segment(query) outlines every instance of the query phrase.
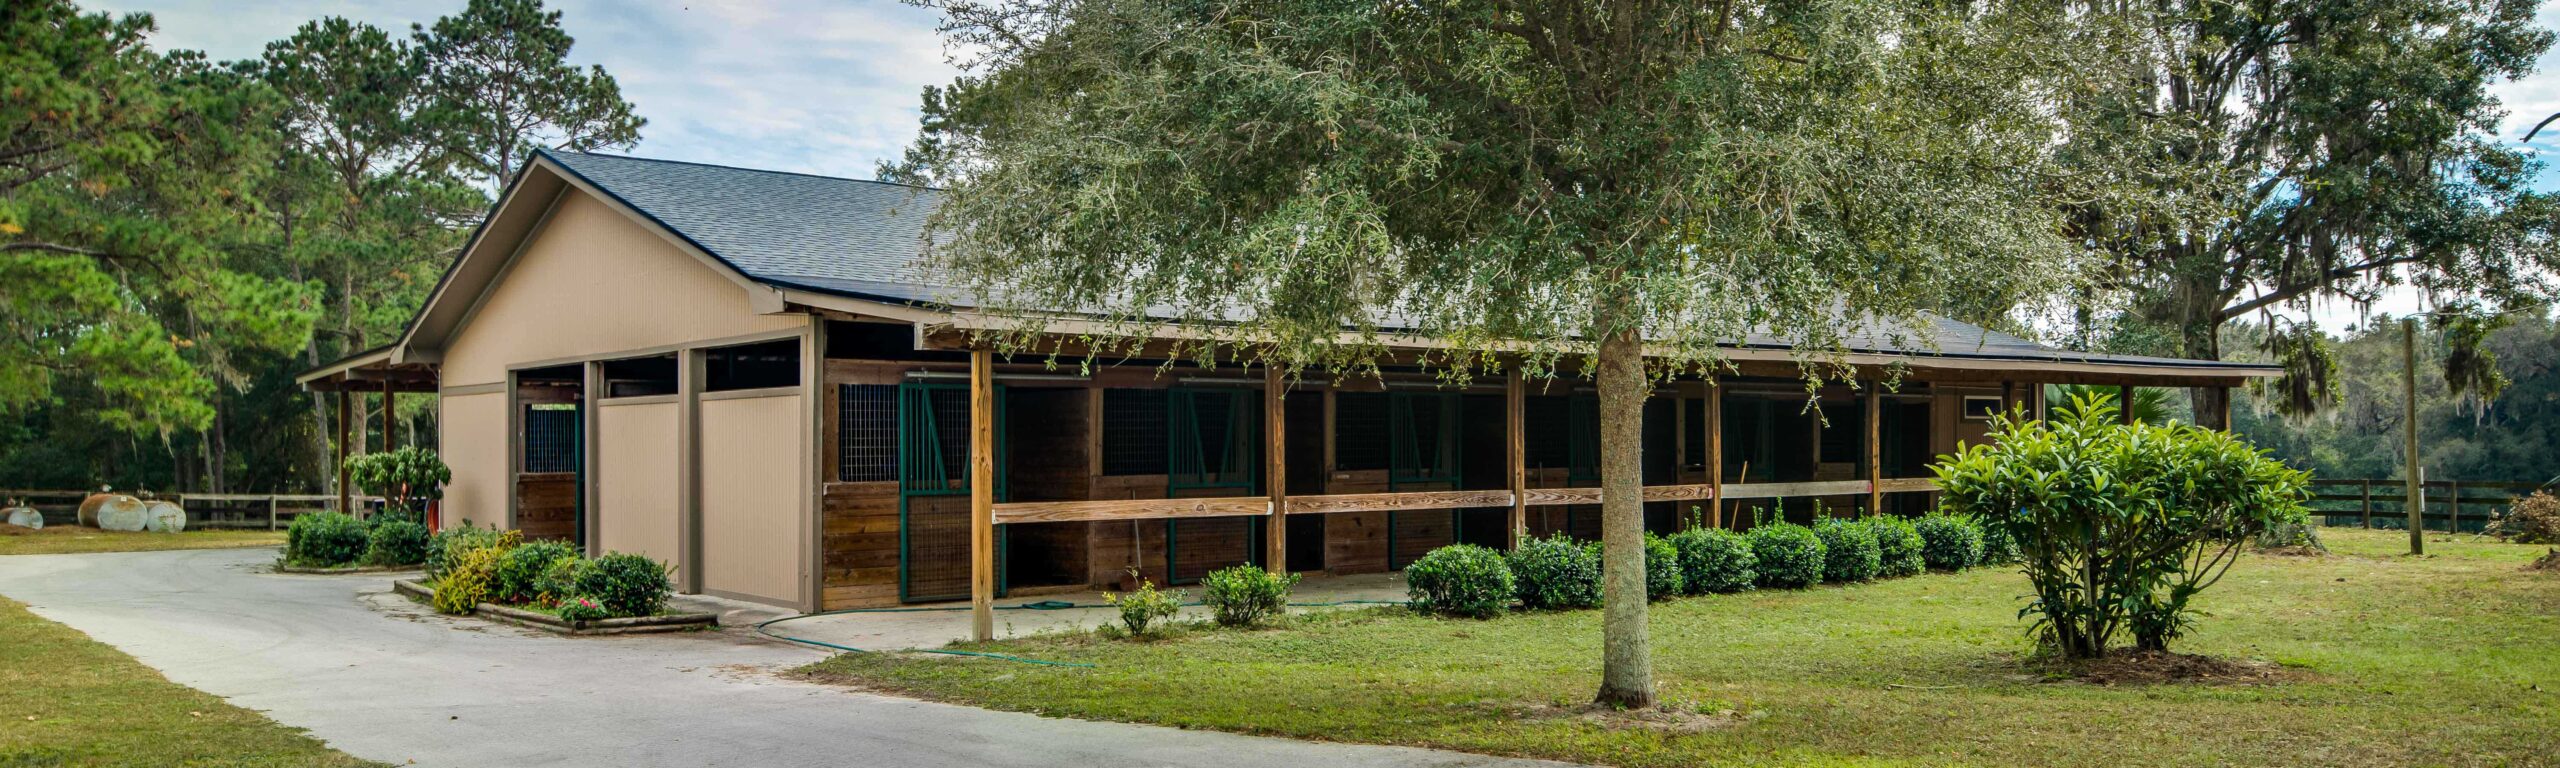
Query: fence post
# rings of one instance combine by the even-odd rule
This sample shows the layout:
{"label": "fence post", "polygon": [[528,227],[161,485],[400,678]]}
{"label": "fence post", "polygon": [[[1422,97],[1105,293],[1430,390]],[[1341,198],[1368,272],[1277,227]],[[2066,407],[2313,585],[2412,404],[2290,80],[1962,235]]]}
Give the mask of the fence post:
{"label": "fence post", "polygon": [[2361,523],[2363,528],[2368,530],[2372,529],[2373,480],[2368,478],[2361,481],[2362,493]]}
{"label": "fence post", "polygon": [[2448,481],[2447,503],[2448,507],[2448,536],[2459,534],[2460,506],[2462,502],[2459,480]]}
{"label": "fence post", "polygon": [[276,530],[278,526],[278,501],[276,495],[270,494],[267,500],[267,528],[271,531]]}

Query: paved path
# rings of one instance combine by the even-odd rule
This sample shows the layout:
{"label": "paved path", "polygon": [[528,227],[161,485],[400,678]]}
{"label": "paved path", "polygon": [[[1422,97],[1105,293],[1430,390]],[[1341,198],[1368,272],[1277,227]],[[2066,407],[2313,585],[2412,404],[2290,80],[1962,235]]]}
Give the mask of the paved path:
{"label": "paved path", "polygon": [[725,632],[633,637],[565,638],[472,620],[440,617],[388,593],[384,577],[288,576],[264,571],[273,549],[0,557],[0,593],[128,653],[172,679],[266,713],[362,758],[433,766],[1035,766],[1505,766],[1552,765],[1415,749],[1325,744],[1134,725],[1072,721],[915,701],[781,679],[773,672],[821,658],[814,651]]}

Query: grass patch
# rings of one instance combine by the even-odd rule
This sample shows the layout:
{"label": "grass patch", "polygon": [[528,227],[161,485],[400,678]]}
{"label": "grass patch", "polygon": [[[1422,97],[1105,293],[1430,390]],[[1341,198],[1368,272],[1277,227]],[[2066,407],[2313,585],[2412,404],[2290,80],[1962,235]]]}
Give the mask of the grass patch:
{"label": "grass patch", "polygon": [[246,530],[195,530],[170,533],[138,532],[112,532],[76,526],[53,526],[41,529],[29,529],[0,525],[0,555],[43,554],[64,554],[280,546],[286,540],[284,531]]}
{"label": "grass patch", "polygon": [[0,597],[0,766],[376,766],[332,749],[316,739],[209,694],[173,683],[130,657],[65,626],[38,617],[17,602]]}
{"label": "grass patch", "polygon": [[2198,604],[2209,615],[2175,651],[2278,665],[2296,672],[2259,682],[2098,685],[2032,663],[2018,611],[2030,589],[2016,572],[1986,569],[1849,586],[1691,598],[1656,604],[1651,617],[1661,698],[1678,710],[1717,718],[1709,728],[1632,728],[1581,715],[1598,679],[1599,611],[1517,614],[1489,621],[1435,619],[1392,608],[1294,617],[1284,631],[1232,632],[1189,627],[1175,639],[1135,644],[1069,634],[953,647],[1096,665],[1084,670],[921,655],[845,654],[804,669],[809,677],[1000,709],[1317,739],[1428,746],[1619,765],[2259,764],[2264,765],[2546,764],[2557,760],[2550,724],[2560,721],[2560,578],[2521,570],[2545,549],[2465,539],[2430,543],[2426,559],[2402,557],[2404,534],[2326,530],[2333,556],[2248,556]]}

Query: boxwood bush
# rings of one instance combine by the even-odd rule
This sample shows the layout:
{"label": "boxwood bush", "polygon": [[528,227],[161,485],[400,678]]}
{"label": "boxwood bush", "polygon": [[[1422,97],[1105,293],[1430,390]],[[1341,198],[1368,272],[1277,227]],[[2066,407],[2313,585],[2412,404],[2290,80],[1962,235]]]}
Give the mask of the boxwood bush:
{"label": "boxwood bush", "polygon": [[1749,541],[1742,535],[1729,530],[1693,527],[1674,534],[1668,539],[1678,553],[1685,593],[1691,594],[1726,593],[1751,589],[1756,578],[1756,560]]}
{"label": "boxwood bush", "polygon": [[1923,555],[1924,541],[1911,521],[1890,515],[1880,515],[1864,520],[1879,545],[1880,565],[1877,575],[1886,578],[1895,578],[1916,575],[1924,571],[1926,566]]}
{"label": "boxwood bush", "polygon": [[641,555],[628,553],[610,553],[593,559],[577,570],[572,592],[575,596],[593,598],[616,617],[648,616],[663,611],[672,591],[667,569],[663,564]]}
{"label": "boxwood bush", "polygon": [[1289,591],[1301,578],[1296,574],[1278,575],[1258,566],[1238,565],[1213,571],[1202,579],[1203,603],[1212,610],[1213,617],[1218,624],[1229,627],[1250,627],[1286,613]]}
{"label": "boxwood bush", "polygon": [[1595,607],[1601,603],[1601,563],[1594,549],[1561,533],[1547,538],[1526,540],[1506,558],[1519,600],[1526,609],[1566,609]]}
{"label": "boxwood bush", "polygon": [[396,519],[381,521],[374,524],[368,538],[368,544],[362,559],[367,564],[379,566],[406,566],[422,563],[426,555],[429,533],[424,526],[412,520]]}
{"label": "boxwood bush", "polygon": [[1487,618],[1500,614],[1508,607],[1516,592],[1513,573],[1500,552],[1471,544],[1455,544],[1434,549],[1405,569],[1405,577],[1408,584],[1408,605],[1416,611],[1474,618]]}
{"label": "boxwood bush", "polygon": [[1746,534],[1755,562],[1756,583],[1761,587],[1782,588],[1803,588],[1819,582],[1823,577],[1827,556],[1824,542],[1813,530],[1792,523],[1778,522],[1756,525]]}
{"label": "boxwood bush", "polygon": [[1848,583],[1872,580],[1880,570],[1882,558],[1880,546],[1872,529],[1861,522],[1836,518],[1824,518],[1814,526],[1814,531],[1824,545],[1826,556],[1822,580],[1832,583]]}
{"label": "boxwood bush", "polygon": [[1922,540],[1922,554],[1925,567],[1938,570],[1959,570],[1973,566],[1981,559],[1983,542],[1981,531],[1969,518],[1941,513],[1934,513],[1918,519],[1913,527]]}
{"label": "boxwood bush", "polygon": [[504,551],[499,560],[492,589],[494,601],[505,604],[523,604],[535,602],[541,593],[538,581],[556,561],[578,557],[578,550],[567,542],[553,541],[534,541]]}
{"label": "boxwood bush", "polygon": [[1677,549],[1665,539],[1647,531],[1644,537],[1645,556],[1644,560],[1648,601],[1658,601],[1678,596],[1684,592],[1685,577],[1680,565]]}
{"label": "boxwood bush", "polygon": [[295,516],[288,528],[285,557],[288,564],[306,567],[333,567],[354,564],[364,555],[369,545],[369,530],[365,523],[342,513],[325,511]]}

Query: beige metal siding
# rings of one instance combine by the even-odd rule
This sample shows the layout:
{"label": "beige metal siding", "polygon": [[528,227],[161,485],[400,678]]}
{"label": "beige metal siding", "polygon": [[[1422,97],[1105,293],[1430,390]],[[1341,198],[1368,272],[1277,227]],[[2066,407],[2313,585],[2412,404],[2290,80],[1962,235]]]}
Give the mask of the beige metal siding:
{"label": "beige metal siding", "polygon": [[752,398],[706,399],[699,405],[701,525],[704,589],[710,593],[783,604],[800,604],[808,559],[804,509],[810,488],[803,453],[806,444],[801,395],[787,394]]}
{"label": "beige metal siding", "polygon": [[607,399],[597,407],[597,471],[591,480],[597,487],[597,509],[589,516],[598,550],[636,553],[670,564],[679,562],[679,403],[668,400],[623,404]]}
{"label": "beige metal siding", "polygon": [[443,355],[442,378],[449,382],[502,381],[509,366],[803,328],[807,319],[798,315],[756,315],[746,290],[648,228],[583,192],[565,192],[553,213],[487,295]]}
{"label": "beige metal siding", "polygon": [[467,395],[447,394],[439,398],[439,453],[453,473],[442,502],[441,525],[452,526],[467,521],[486,527],[506,526],[512,483],[509,461],[507,395],[503,392],[486,392]]}

